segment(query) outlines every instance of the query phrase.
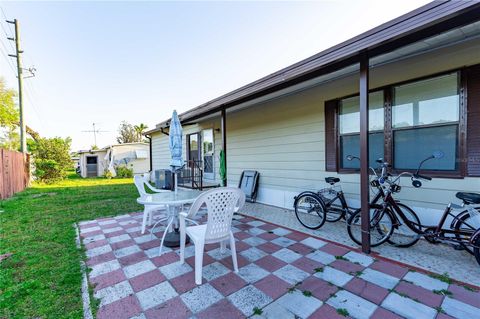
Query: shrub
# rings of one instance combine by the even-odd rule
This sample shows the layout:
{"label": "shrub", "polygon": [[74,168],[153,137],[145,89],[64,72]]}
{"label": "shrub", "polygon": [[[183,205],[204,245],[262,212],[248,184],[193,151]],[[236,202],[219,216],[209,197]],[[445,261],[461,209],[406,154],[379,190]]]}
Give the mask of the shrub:
{"label": "shrub", "polygon": [[129,168],[125,166],[118,166],[116,169],[118,179],[119,178],[132,178],[133,176],[133,168]]}
{"label": "shrub", "polygon": [[108,179],[112,179],[113,177],[113,175],[110,170],[106,169],[105,168],[104,174],[103,176]]}
{"label": "shrub", "polygon": [[47,183],[52,183],[59,180],[63,178],[59,172],[59,166],[57,162],[53,160],[43,159],[35,159],[35,165],[36,169],[34,173],[38,180]]}
{"label": "shrub", "polygon": [[33,175],[39,180],[46,183],[51,183],[65,178],[66,177],[71,166],[70,152],[69,151],[71,142],[70,138],[63,139],[59,137],[53,138],[39,138],[34,142],[30,144],[30,150],[33,156],[36,168]]}

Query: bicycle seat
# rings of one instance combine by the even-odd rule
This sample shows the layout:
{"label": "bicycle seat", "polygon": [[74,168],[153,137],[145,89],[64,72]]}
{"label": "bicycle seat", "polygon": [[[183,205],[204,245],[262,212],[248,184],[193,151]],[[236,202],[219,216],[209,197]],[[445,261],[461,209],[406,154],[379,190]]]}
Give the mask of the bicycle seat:
{"label": "bicycle seat", "polygon": [[327,177],[326,176],[325,181],[331,185],[333,185],[338,182],[340,182],[340,179],[336,177]]}
{"label": "bicycle seat", "polygon": [[462,200],[465,204],[480,204],[480,194],[476,193],[462,192],[457,192],[456,195],[457,198]]}

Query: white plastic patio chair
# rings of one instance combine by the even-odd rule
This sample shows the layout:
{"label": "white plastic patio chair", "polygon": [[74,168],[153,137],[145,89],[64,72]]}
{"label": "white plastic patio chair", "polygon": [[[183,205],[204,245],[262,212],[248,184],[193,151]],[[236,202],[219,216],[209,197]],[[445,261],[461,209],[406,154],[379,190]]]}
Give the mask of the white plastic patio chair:
{"label": "white plastic patio chair", "polygon": [[[184,256],[186,237],[188,234],[195,247],[195,281],[198,286],[202,283],[202,275],[204,244],[221,243],[221,252],[225,251],[226,244],[229,240],[233,264],[235,272],[238,272],[237,258],[236,254],[235,239],[231,227],[232,220],[234,212],[238,211],[245,204],[245,195],[240,189],[231,187],[223,187],[210,190],[200,195],[192,205],[188,213],[182,211],[179,215],[180,221],[180,262],[184,264]],[[199,225],[193,219],[203,205],[206,205],[207,215],[207,224]],[[196,225],[186,227],[187,221]]]}
{"label": "white plastic patio chair", "polygon": [[[164,221],[168,219],[167,212],[167,207],[164,205],[144,205],[144,211],[142,225],[141,234],[145,233],[147,223],[150,227],[153,221],[153,216],[155,212],[162,212],[160,218],[152,229],[152,233],[154,227],[160,222]],[[148,196],[148,194],[146,191],[145,186],[154,193],[169,192],[169,190],[162,190],[152,187],[149,182],[149,177],[148,173],[143,175],[134,175],[134,183],[141,197]]]}

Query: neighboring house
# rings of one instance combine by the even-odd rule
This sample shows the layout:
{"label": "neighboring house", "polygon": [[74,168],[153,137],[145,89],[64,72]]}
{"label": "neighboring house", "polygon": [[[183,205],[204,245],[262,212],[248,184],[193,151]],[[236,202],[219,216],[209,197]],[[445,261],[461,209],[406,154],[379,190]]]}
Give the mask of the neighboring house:
{"label": "neighboring house", "polygon": [[125,166],[132,169],[134,174],[139,174],[148,172],[150,169],[149,145],[146,143],[142,143],[129,143],[112,145],[96,150],[83,150],[78,152],[79,160],[80,175],[83,177],[94,177],[106,175],[105,174],[107,170],[111,172],[113,176],[116,176],[115,168],[119,166]]}
{"label": "neighboring house", "polygon": [[[188,111],[180,115],[185,134],[184,153],[186,159],[198,159],[211,162],[204,177],[218,182],[219,151],[224,148],[226,152],[228,185],[237,185],[241,172],[247,169],[260,171],[260,177],[257,201],[281,207],[292,208],[294,196],[303,190],[325,187],[324,176],[337,176],[341,178],[342,186],[352,205],[359,207],[359,163],[345,161],[346,154],[360,155],[360,114],[359,105],[360,61],[364,67],[362,79],[368,79],[370,92],[370,162],[374,165],[373,159],[381,157],[391,163],[396,171],[414,169],[421,160],[437,149],[445,153],[444,159],[431,161],[426,164],[424,173],[435,178],[420,189],[414,189],[407,178],[402,184],[404,189],[397,197],[416,208],[422,220],[427,223],[439,219],[439,213],[458,191],[480,192],[480,1],[442,1],[431,3],[306,59]],[[167,119],[145,134],[151,138],[152,169],[169,168],[168,127],[169,123]]]}

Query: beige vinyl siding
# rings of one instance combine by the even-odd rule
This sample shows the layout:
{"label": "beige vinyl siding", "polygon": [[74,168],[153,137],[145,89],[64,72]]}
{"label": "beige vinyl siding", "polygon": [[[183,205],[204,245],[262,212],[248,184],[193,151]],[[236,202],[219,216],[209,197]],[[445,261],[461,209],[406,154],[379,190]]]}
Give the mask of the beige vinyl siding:
{"label": "beige vinyl siding", "polygon": [[[237,186],[242,170],[252,169],[260,172],[259,192],[257,200],[263,203],[292,209],[294,196],[301,191],[326,187],[324,176],[340,176],[341,185],[351,205],[358,207],[359,191],[359,174],[338,174],[325,171],[325,138],[324,105],[325,101],[346,96],[358,92],[358,75],[352,75],[306,90],[253,105],[241,110],[227,112],[227,173],[229,186]],[[480,63],[480,39],[466,44],[462,44],[413,57],[372,69],[370,75],[370,88],[378,87],[473,64]],[[423,222],[428,223],[437,221],[440,215],[437,210],[442,210],[449,201],[455,200],[454,194],[458,191],[480,191],[480,178],[450,179],[435,179],[430,182],[424,182],[422,189],[413,189],[408,178],[402,181],[403,191],[396,197],[418,209]],[[152,138],[154,153],[154,169],[169,163],[168,138],[160,133],[156,133]],[[214,124],[217,129],[220,123],[218,119],[202,122],[195,127],[185,127],[185,133],[192,132],[202,127]],[[221,145],[221,134],[215,131],[215,170],[218,174],[218,156]]]}

